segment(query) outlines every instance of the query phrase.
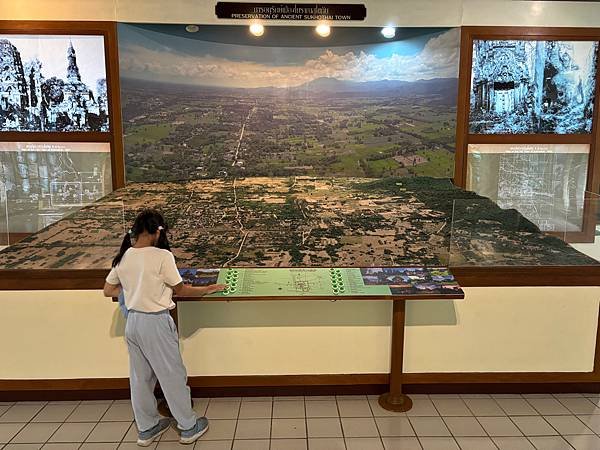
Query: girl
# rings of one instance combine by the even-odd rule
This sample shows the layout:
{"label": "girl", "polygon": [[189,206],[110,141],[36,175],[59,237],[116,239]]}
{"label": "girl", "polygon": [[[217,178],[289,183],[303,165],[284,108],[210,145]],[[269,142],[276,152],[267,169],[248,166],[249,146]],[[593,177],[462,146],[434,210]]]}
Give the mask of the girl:
{"label": "girl", "polygon": [[177,422],[181,444],[191,444],[208,430],[208,421],[205,417],[197,418],[191,407],[190,389],[187,385],[187,374],[180,354],[177,330],[168,310],[175,308],[172,298],[173,292],[179,296],[200,296],[224,290],[226,285],[214,285],[203,287],[195,287],[183,284],[167,239],[167,226],[161,214],[154,210],[144,210],[137,217],[132,227],[125,236],[119,252],[112,262],[112,269],[105,281],[104,296],[117,297],[123,289],[126,308],[129,312],[126,324],[125,334],[130,358],[130,378],[131,398],[136,424],[139,431],[137,443],[141,446],[148,446],[169,428],[170,419],[160,417],[157,410],[157,403],[153,392],[158,379],[171,412]]}

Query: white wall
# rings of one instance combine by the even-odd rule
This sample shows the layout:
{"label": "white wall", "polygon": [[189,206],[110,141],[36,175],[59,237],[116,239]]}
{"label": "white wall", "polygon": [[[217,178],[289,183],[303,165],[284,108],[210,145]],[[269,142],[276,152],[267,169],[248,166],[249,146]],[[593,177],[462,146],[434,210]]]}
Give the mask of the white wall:
{"label": "white wall", "polygon": [[[445,301],[409,302],[407,309],[405,372],[514,372],[563,371],[583,372],[592,370],[600,293],[599,288],[467,288],[464,301]],[[360,301],[317,302],[309,301],[263,302],[196,302],[180,304],[180,330],[183,354],[190,375],[324,374],[351,373],[387,373],[389,369],[391,303]],[[33,291],[29,292],[0,292],[2,311],[0,327],[0,379],[32,379],[128,377],[127,352],[123,337],[124,323],[116,304],[102,297],[100,291]]]}
{"label": "white wall", "polygon": [[[563,26],[600,26],[600,3],[493,0],[361,0],[367,7],[367,19],[363,22],[336,23],[340,26],[380,26],[389,24],[412,27],[423,26],[500,25]],[[184,23],[245,23],[242,21],[218,21],[214,14],[215,0],[98,0],[0,0],[0,20],[111,20],[131,22]],[[329,0],[330,3],[346,3],[346,0]]]}

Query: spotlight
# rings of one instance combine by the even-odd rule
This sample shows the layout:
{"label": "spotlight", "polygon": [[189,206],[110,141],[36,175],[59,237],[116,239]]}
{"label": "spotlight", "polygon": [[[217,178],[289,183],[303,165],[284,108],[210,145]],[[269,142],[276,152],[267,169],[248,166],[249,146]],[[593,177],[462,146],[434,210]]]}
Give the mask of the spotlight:
{"label": "spotlight", "polygon": [[390,39],[395,37],[395,35],[396,31],[394,27],[388,27],[390,26],[382,28],[381,33],[385,38]]}
{"label": "spotlight", "polygon": [[316,33],[322,37],[326,37],[330,35],[331,30],[329,25],[325,24],[321,24],[316,27]]}
{"label": "spotlight", "polygon": [[187,25],[185,28],[187,32],[194,33],[199,31],[199,26],[195,25]]}
{"label": "spotlight", "polygon": [[258,37],[263,35],[264,33],[264,27],[262,24],[258,23],[253,23],[255,24],[251,24],[249,29],[251,34]]}

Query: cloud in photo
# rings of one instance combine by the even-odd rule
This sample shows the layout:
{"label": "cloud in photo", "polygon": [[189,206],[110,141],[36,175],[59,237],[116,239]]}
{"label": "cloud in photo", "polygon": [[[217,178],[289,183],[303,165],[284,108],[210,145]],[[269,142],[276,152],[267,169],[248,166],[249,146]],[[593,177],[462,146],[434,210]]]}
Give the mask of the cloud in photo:
{"label": "cloud in photo", "polygon": [[[156,45],[151,48],[140,44],[122,45],[120,49],[120,65],[123,75],[133,78],[198,85],[257,88],[258,87],[295,87],[322,77],[327,77],[358,82],[388,80],[416,81],[437,78],[456,78],[458,74],[459,36],[458,29],[451,29],[429,39],[420,52],[413,55],[403,55],[393,50],[394,43],[378,44],[377,56],[369,51],[369,47],[365,46],[356,49],[325,47],[319,56],[307,58],[302,62],[291,65],[271,65],[249,61],[234,61],[220,56],[217,47],[228,44],[212,44],[204,41],[203,45],[215,45],[215,51],[201,56],[194,56]],[[277,61],[276,51],[282,50],[264,47],[264,52],[273,52],[272,60]],[[386,45],[391,50],[386,52]]]}

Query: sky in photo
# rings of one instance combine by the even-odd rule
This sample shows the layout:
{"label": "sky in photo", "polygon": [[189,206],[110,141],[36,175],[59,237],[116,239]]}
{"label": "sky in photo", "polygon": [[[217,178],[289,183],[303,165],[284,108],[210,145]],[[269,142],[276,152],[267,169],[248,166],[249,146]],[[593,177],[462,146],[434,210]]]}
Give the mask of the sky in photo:
{"label": "sky in photo", "polygon": [[123,77],[155,81],[209,86],[254,88],[263,87],[277,87],[282,88],[299,86],[318,78],[327,77],[358,82],[389,80],[416,81],[437,78],[454,78],[458,77],[459,29],[442,29],[430,34],[393,42],[358,46],[336,46],[333,36],[328,46],[302,47],[269,47],[211,42],[143,29],[143,27],[119,24],[119,37],[120,70]]}

